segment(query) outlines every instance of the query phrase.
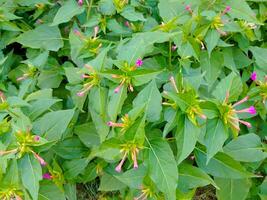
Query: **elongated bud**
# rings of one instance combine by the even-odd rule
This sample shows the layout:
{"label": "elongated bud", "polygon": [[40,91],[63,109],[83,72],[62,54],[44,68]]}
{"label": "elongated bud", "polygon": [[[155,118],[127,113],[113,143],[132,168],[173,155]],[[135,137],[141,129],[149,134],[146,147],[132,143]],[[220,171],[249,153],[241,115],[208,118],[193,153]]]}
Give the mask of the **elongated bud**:
{"label": "elongated bud", "polygon": [[36,153],[32,151],[32,152],[37,160],[38,160],[41,165],[44,166],[47,164],[42,157],[41,157]]}
{"label": "elongated bud", "polygon": [[94,38],[96,38],[99,31],[99,27],[97,26],[95,26],[94,29]]}
{"label": "elongated bud", "polygon": [[179,91],[176,85],[176,84],[175,80],[173,76],[171,76],[170,79],[169,79],[173,87],[178,94],[179,92]]}
{"label": "elongated bud", "polygon": [[40,140],[40,136],[36,135],[34,137],[34,141],[38,142]]}
{"label": "elongated bud", "polygon": [[127,154],[127,153],[126,151],[122,159],[118,165],[117,165],[115,169],[119,174],[121,172],[123,164],[124,164]]}
{"label": "elongated bud", "polygon": [[233,107],[235,107],[247,101],[248,101],[249,97],[250,96],[246,96],[246,97],[239,101],[234,104],[233,103]]}
{"label": "elongated bud", "polygon": [[81,6],[83,5],[83,0],[78,0],[78,5]]}

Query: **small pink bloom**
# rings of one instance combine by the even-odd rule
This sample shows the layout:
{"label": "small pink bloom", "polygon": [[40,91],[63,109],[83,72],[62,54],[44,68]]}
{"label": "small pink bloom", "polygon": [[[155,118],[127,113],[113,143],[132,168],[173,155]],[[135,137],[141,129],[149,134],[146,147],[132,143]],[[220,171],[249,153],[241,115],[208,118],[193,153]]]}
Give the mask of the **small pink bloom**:
{"label": "small pink bloom", "polygon": [[38,142],[40,140],[40,136],[36,135],[34,137],[34,141]]}
{"label": "small pink bloom", "polygon": [[94,29],[94,38],[96,38],[99,31],[99,27],[97,26],[95,26]]}
{"label": "small pink bloom", "polygon": [[136,62],[136,66],[139,67],[143,65],[143,63],[142,59],[138,59]]}
{"label": "small pink bloom", "polygon": [[186,5],[185,9],[188,11],[191,11],[191,6],[190,5]]}
{"label": "small pink bloom", "polygon": [[240,123],[248,127],[249,128],[251,128],[252,127],[250,123],[242,120],[238,120]]}
{"label": "small pink bloom", "polygon": [[45,173],[44,175],[43,173],[43,179],[46,179],[51,180],[52,178],[52,177],[49,173]]}
{"label": "small pink bloom", "polygon": [[119,87],[116,87],[114,91],[115,93],[119,93],[121,86],[117,86]]}
{"label": "small pink bloom", "polygon": [[78,29],[74,29],[73,31],[75,35],[81,37],[81,33]]}
{"label": "small pink bloom", "polygon": [[81,6],[83,5],[83,0],[78,0],[78,5]]}
{"label": "small pink bloom", "polygon": [[107,125],[110,127],[114,126],[113,125],[113,122],[109,121],[108,123],[107,121]]}
{"label": "small pink bloom", "polygon": [[43,167],[44,166],[47,164],[42,157],[40,157],[37,153],[33,152],[33,153],[35,157]]}
{"label": "small pink bloom", "polygon": [[80,91],[82,92],[77,92],[76,95],[80,97],[84,96],[84,91]]}
{"label": "small pink bloom", "polygon": [[177,48],[176,44],[175,46],[174,44],[171,48],[172,51],[175,51]]}
{"label": "small pink bloom", "polygon": [[252,81],[256,81],[257,77],[257,73],[255,72],[253,72],[250,77]]}
{"label": "small pink bloom", "polygon": [[119,174],[121,172],[123,164],[124,164],[126,158],[128,153],[126,151],[122,159],[118,165],[117,165],[115,169]]}
{"label": "small pink bloom", "polygon": [[248,108],[248,112],[252,115],[255,115],[256,114],[256,110],[254,106],[252,106]]}
{"label": "small pink bloom", "polygon": [[224,15],[230,11],[231,9],[231,7],[230,6],[226,6],[226,7],[223,12],[222,15]]}
{"label": "small pink bloom", "polygon": [[124,25],[128,27],[130,27],[130,25],[128,21],[125,21]]}

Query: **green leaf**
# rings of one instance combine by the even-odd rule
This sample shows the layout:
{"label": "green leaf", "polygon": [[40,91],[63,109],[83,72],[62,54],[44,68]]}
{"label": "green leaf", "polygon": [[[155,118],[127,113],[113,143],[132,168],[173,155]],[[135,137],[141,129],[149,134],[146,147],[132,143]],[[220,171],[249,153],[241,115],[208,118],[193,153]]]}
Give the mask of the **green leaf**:
{"label": "green leaf", "polygon": [[95,127],[93,123],[91,121],[90,123],[80,124],[82,125],[75,126],[74,131],[75,134],[78,135],[78,136],[85,146],[89,147],[98,146],[100,144],[100,140],[99,135],[98,135]]}
{"label": "green leaf", "polygon": [[1,184],[3,184],[3,186],[15,187],[19,187],[20,180],[18,179],[20,178],[19,173],[17,162],[18,161],[13,159],[11,160],[10,160],[8,165],[7,172],[4,176],[2,180],[0,179],[1,180]]}
{"label": "green leaf", "polygon": [[78,5],[76,1],[74,0],[69,0],[65,2],[64,2],[63,6],[59,8],[58,12],[57,13],[54,18],[52,23],[51,26],[53,26],[70,21],[74,15],[75,16],[81,14],[84,10],[84,8]]}
{"label": "green leaf", "polygon": [[17,42],[22,44],[24,46],[29,47],[35,49],[41,49],[53,51],[58,51],[62,46],[63,48],[63,41],[62,41],[60,32],[58,28],[59,27],[51,27],[45,24],[39,26],[33,30],[28,31],[21,34],[16,40]]}
{"label": "green leaf", "polygon": [[39,182],[42,178],[42,170],[40,165],[36,158],[32,155],[26,154],[24,157],[19,160],[18,164],[22,181],[22,182],[24,186],[29,192],[33,200],[37,200],[38,198],[39,186]]}
{"label": "green leaf", "polygon": [[221,80],[215,88],[211,95],[215,96],[218,99],[222,101],[225,99],[227,92],[229,92],[229,102],[231,102],[237,100],[239,96],[242,92],[243,88],[242,87],[242,82],[239,76],[238,77],[235,73],[231,73],[225,78]]}
{"label": "green leaf", "polygon": [[209,56],[210,56],[212,51],[216,46],[217,45],[220,38],[220,35],[217,30],[213,29],[209,30],[205,38],[205,41],[206,43]]}
{"label": "green leaf", "polygon": [[33,126],[34,132],[39,134],[40,135],[41,135],[48,140],[58,140],[60,139],[67,128],[74,114],[74,110],[59,110],[61,111],[56,111],[50,112],[46,114],[34,122]]}
{"label": "green leaf", "polygon": [[113,3],[113,0],[100,0],[99,3],[98,2],[100,12],[104,15],[111,15],[116,13],[116,9]]}
{"label": "green leaf", "polygon": [[142,186],[143,180],[146,174],[146,170],[144,166],[142,165],[141,165],[137,168],[139,169],[131,169],[127,171],[122,174],[117,175],[117,174],[114,175],[117,179],[128,186],[132,188],[138,189]]}
{"label": "green leaf", "polygon": [[214,176],[222,178],[239,179],[251,177],[253,176],[251,173],[247,172],[243,166],[232,158],[226,154],[220,152],[216,154],[213,158],[212,157],[207,165],[207,153],[203,150],[200,148],[196,148],[195,153],[197,165],[206,172]]}
{"label": "green leaf", "polygon": [[134,7],[130,6],[126,6],[123,10],[122,13],[120,13],[123,17],[131,21],[145,21],[145,18],[144,18],[142,13],[138,12],[135,11]]}
{"label": "green leaf", "polygon": [[160,16],[163,18],[164,22],[167,22],[178,16],[181,12],[182,13],[185,7],[180,0],[160,0],[158,5],[159,11]]}
{"label": "green leaf", "polygon": [[257,64],[260,68],[265,69],[265,67],[263,67],[267,65],[266,57],[267,55],[267,49],[265,48],[261,48],[256,46],[252,46],[249,48],[252,52],[254,57],[255,57],[256,61]]}
{"label": "green leaf", "polygon": [[186,116],[181,116],[183,117],[180,117],[178,122],[176,134],[175,139],[176,137],[177,151],[178,149],[177,156],[177,163],[181,163],[187,156],[189,156],[192,151],[193,151],[197,141],[198,137],[200,133],[201,129],[193,124]]}
{"label": "green leaf", "polygon": [[83,172],[83,171],[86,167],[88,164],[90,160],[89,158],[84,158],[80,159],[74,159],[69,161],[65,161],[63,164],[64,173],[64,177],[69,180],[76,178],[79,174]]}
{"label": "green leaf", "polygon": [[178,174],[177,165],[172,151],[170,147],[166,141],[160,138],[150,139],[146,138],[146,141],[148,145],[147,147],[149,148],[148,153],[148,172],[151,178],[157,186],[159,190],[163,192],[166,196],[166,199],[170,200],[174,200],[176,199],[175,194],[178,178]]}
{"label": "green leaf", "polygon": [[224,125],[220,118],[213,118],[215,119],[208,120],[207,123],[207,131],[205,137],[205,143],[207,150],[207,164],[211,158],[219,151],[222,150],[223,145],[227,138],[228,138],[228,134],[227,129]]}
{"label": "green leaf", "polygon": [[123,104],[127,97],[127,87],[124,85],[123,85],[118,93],[115,93],[113,88],[110,90],[109,95],[108,110],[108,114],[111,121],[116,121],[117,117],[117,115],[121,113],[121,111]]}
{"label": "green leaf", "polygon": [[120,190],[126,187],[126,185],[124,184],[116,178],[113,176],[106,173],[102,176],[101,177],[100,181],[100,185],[98,189],[98,190],[103,191],[113,191]]}
{"label": "green leaf", "polygon": [[196,188],[205,186],[211,184],[216,187],[218,187],[217,186],[211,177],[204,172],[204,171],[199,168],[192,166],[188,164],[181,163],[179,166],[178,171],[179,171],[178,188],[179,189],[185,192],[189,191],[188,190]]}
{"label": "green leaf", "polygon": [[243,162],[258,162],[267,158],[267,153],[263,152],[263,148],[261,143],[261,139],[256,135],[251,133],[251,134],[242,135],[238,137],[230,142],[223,148],[224,152],[234,158],[235,160]]}
{"label": "green leaf", "polygon": [[251,181],[248,179],[231,179],[219,178],[215,177],[215,181],[217,185],[218,185],[220,189],[218,190],[216,190],[216,195],[218,198],[218,200],[243,200],[247,199],[248,194],[251,186]]}
{"label": "green leaf", "polygon": [[79,137],[72,137],[62,141],[58,142],[56,146],[54,146],[53,151],[59,156],[65,159],[77,159],[82,157],[88,154],[88,149],[86,148],[85,147],[78,138]]}
{"label": "green leaf", "polygon": [[48,70],[42,71],[38,77],[38,82],[37,84],[40,88],[44,89],[45,88],[58,88],[63,78],[58,68],[53,70]]}
{"label": "green leaf", "polygon": [[38,200],[55,200],[53,199],[61,200],[65,200],[65,196],[64,194],[54,183],[50,182],[42,183],[40,186],[39,197],[38,195]]}
{"label": "green leaf", "polygon": [[209,57],[207,52],[205,52],[201,54],[200,59],[200,65],[202,70],[205,74],[204,76],[206,80],[209,85],[210,88],[215,81],[216,81],[220,74],[223,66],[222,67],[222,62],[221,60],[223,55],[221,53],[217,52],[212,52],[210,56],[211,57]]}
{"label": "green leaf", "polygon": [[155,80],[152,80],[142,91],[138,93],[137,97],[134,99],[133,104],[134,107],[137,107],[141,105],[146,104],[145,111],[146,118],[149,122],[153,122],[159,120],[162,108],[162,107],[161,103],[162,99],[161,95],[157,87]]}
{"label": "green leaf", "polygon": [[[107,125],[108,120],[107,115],[107,89],[100,87],[94,87],[96,88],[92,88],[89,95],[89,108],[92,118],[93,121],[95,125],[95,127],[98,133],[100,138],[100,142],[103,142],[108,134],[109,132],[109,128]],[[94,100],[98,99],[97,100],[97,101]]]}

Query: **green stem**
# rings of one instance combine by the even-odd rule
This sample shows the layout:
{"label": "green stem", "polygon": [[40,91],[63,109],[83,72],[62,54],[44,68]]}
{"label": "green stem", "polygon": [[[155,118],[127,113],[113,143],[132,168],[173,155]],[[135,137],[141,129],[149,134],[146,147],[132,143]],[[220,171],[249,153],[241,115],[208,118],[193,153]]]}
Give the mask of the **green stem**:
{"label": "green stem", "polygon": [[91,10],[93,2],[93,0],[91,0],[89,4],[88,1],[86,1],[88,5],[87,16],[87,22],[89,19]]}

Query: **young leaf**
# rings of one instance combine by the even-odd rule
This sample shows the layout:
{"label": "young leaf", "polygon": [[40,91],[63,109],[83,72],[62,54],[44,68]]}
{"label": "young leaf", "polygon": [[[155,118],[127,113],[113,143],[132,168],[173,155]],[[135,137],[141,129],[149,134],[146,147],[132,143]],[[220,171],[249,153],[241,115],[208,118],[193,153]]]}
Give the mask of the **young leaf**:
{"label": "young leaf", "polygon": [[219,151],[222,150],[223,145],[228,136],[227,128],[226,128],[221,120],[222,119],[216,118],[212,119],[207,121],[207,131],[205,137],[205,143],[207,151],[207,164],[211,158]]}
{"label": "young leaf", "polygon": [[53,27],[52,27],[45,24],[39,26],[33,30],[28,31],[21,34],[16,40],[19,44],[20,43],[25,46],[28,47],[35,49],[41,49],[53,51],[58,51],[63,45],[63,41],[62,41],[60,32],[57,26]]}
{"label": "young leaf", "polygon": [[38,198],[39,186],[39,182],[42,178],[42,170],[40,165],[38,161],[34,156],[30,154],[26,154],[19,160],[18,164],[22,181],[22,182],[24,186],[29,192],[33,200],[37,200]]}
{"label": "young leaf", "polygon": [[177,165],[172,151],[170,147],[166,141],[160,138],[150,139],[146,138],[146,141],[148,145],[149,150],[148,151],[148,158],[147,158],[149,174],[151,178],[157,186],[159,190],[163,192],[166,196],[166,199],[173,200],[177,199],[175,194],[178,178],[178,174]]}
{"label": "young leaf", "polygon": [[133,106],[136,107],[141,105],[146,104],[145,111],[146,118],[149,122],[153,122],[159,120],[162,108],[161,101],[162,103],[162,98],[160,93],[157,87],[155,80],[152,80],[137,96],[134,100],[133,102]]}

